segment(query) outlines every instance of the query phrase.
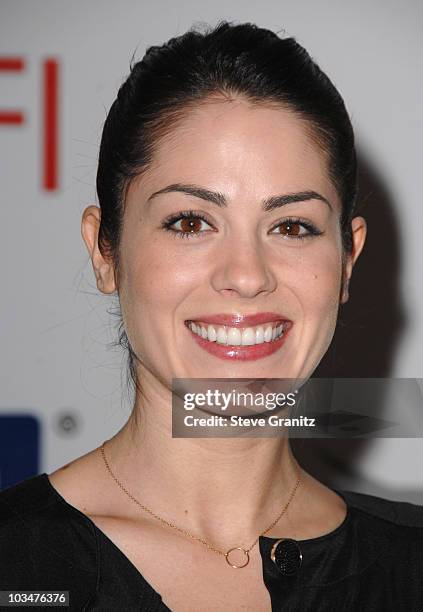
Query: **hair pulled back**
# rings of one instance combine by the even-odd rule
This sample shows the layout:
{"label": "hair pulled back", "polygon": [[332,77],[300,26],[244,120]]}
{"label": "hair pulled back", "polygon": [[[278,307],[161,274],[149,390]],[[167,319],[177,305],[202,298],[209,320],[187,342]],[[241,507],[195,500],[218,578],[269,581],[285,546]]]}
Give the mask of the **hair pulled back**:
{"label": "hair pulled back", "polygon": [[[186,115],[190,108],[202,103],[212,96],[230,98],[242,96],[254,104],[276,104],[295,113],[304,120],[311,134],[326,156],[329,175],[342,203],[340,223],[344,252],[350,252],[352,244],[350,223],[355,211],[357,199],[357,168],[353,129],[343,101],[337,89],[300,44],[293,37],[281,38],[273,32],[250,23],[236,25],[222,20],[215,28],[192,29],[160,46],[150,46],[142,59],[131,66],[130,74],[121,86],[106,118],[101,140],[97,178],[97,190],[101,214],[99,237],[99,248],[103,255],[112,259],[117,286],[119,285],[119,249],[127,189],[132,179],[143,174],[151,163],[156,146]],[[133,353],[123,329],[118,343],[129,349],[129,364],[132,380],[136,383]]]}

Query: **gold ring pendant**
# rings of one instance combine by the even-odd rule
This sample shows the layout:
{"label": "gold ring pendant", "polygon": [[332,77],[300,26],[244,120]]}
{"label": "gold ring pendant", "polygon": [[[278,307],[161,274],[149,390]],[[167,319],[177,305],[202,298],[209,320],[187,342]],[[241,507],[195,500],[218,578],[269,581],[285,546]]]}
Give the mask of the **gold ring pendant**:
{"label": "gold ring pendant", "polygon": [[[240,547],[234,547],[229,550],[225,553],[225,557],[227,562],[231,567],[239,569],[244,567],[248,564],[250,560],[248,551]],[[242,552],[246,558],[246,559],[245,563],[241,565],[237,565],[230,562],[229,557],[230,553],[236,550],[237,550],[242,551]]]}

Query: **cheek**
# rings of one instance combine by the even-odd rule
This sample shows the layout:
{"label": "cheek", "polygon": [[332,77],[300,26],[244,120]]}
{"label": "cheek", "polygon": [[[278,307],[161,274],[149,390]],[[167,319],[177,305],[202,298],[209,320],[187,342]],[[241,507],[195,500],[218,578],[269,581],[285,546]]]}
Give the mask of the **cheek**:
{"label": "cheek", "polygon": [[294,290],[298,307],[298,322],[296,340],[292,346],[298,365],[298,369],[306,379],[320,361],[331,343],[335,329],[338,315],[342,272],[342,251],[334,245],[320,245],[324,248],[316,249],[313,257],[308,257],[302,262],[301,273],[298,274]]}
{"label": "cheek", "polygon": [[164,325],[169,323],[169,315],[173,313],[179,304],[189,292],[199,285],[203,276],[201,266],[195,265],[189,253],[190,249],[176,249],[160,240],[153,240],[144,241],[144,247],[127,252],[123,264],[125,271],[125,297],[128,304],[138,307],[140,312],[149,315],[142,320],[148,319],[153,326],[157,323]]}
{"label": "cheek", "polygon": [[315,252],[313,256],[305,258],[301,269],[302,273],[298,276],[296,284],[296,293],[301,305],[305,321],[312,321],[315,325],[316,323],[331,325],[336,321],[339,305],[341,280],[342,276],[342,253],[336,246],[328,245]]}

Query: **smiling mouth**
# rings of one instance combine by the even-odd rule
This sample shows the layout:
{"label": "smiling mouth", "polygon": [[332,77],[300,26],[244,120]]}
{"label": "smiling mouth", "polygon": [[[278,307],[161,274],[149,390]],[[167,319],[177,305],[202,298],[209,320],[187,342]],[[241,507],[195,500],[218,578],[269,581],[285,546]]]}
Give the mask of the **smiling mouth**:
{"label": "smiling mouth", "polygon": [[204,323],[200,321],[188,321],[184,322],[192,332],[201,338],[211,343],[219,344],[227,346],[250,346],[268,344],[274,342],[283,336],[292,324],[290,321],[282,320],[274,321],[259,325],[242,327],[232,327],[225,325],[220,325]]}

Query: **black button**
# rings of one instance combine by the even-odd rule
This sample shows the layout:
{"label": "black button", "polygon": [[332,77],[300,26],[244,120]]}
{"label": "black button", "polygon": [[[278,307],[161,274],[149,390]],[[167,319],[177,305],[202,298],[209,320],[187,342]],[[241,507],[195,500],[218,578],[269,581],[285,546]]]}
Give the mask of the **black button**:
{"label": "black button", "polygon": [[298,543],[292,539],[285,538],[277,541],[272,547],[270,557],[282,575],[289,576],[297,574],[302,564],[302,553]]}

